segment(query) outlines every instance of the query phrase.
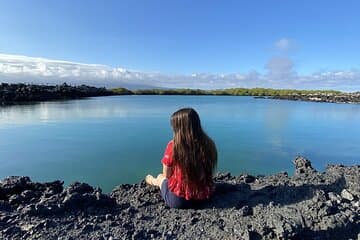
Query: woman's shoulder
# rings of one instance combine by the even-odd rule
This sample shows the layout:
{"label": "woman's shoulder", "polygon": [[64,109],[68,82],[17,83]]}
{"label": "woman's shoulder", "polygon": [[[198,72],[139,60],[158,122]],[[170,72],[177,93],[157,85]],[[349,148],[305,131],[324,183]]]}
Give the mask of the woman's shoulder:
{"label": "woman's shoulder", "polygon": [[166,150],[167,152],[172,151],[173,147],[173,140],[171,140],[167,143],[166,148]]}

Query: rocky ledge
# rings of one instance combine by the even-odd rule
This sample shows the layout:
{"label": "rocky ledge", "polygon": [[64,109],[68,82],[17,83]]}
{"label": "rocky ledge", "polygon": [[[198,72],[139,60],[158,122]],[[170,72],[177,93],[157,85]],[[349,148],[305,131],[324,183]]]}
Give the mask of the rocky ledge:
{"label": "rocky ledge", "polygon": [[273,99],[287,100],[300,101],[307,101],[318,102],[339,103],[360,103],[360,92],[356,92],[354,93],[350,93],[334,94],[330,93],[324,94],[326,93],[310,94],[299,94],[283,95],[279,95],[268,97],[266,98]]}
{"label": "rocky ledge", "polygon": [[136,184],[124,184],[117,187],[108,195],[101,192],[100,188],[94,188],[85,183],[74,183],[64,188],[61,181],[42,183],[33,182],[27,177],[8,177],[0,182],[0,239],[172,239],[360,239],[359,199],[360,195],[360,166],[329,165],[325,172],[318,172],[312,168],[310,161],[302,157],[298,157],[294,160],[295,172],[291,177],[285,172],[268,176],[254,176],[248,175],[232,176],[226,172],[215,176],[216,192],[213,198],[198,209],[179,210],[166,208],[157,188],[147,185],[143,182]]}
{"label": "rocky ledge", "polygon": [[65,83],[60,85],[51,86],[47,85],[21,84],[14,84],[2,83],[0,86],[0,105],[9,105],[23,103],[29,103],[41,101],[57,100],[64,99],[74,99],[87,97],[104,96],[114,95],[114,93],[104,88],[100,88],[92,87],[84,85],[76,86],[71,86]]}

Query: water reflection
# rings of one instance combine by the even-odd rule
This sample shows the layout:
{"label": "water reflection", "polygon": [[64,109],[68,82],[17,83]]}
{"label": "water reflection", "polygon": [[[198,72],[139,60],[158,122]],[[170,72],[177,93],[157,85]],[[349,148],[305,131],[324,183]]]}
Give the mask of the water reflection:
{"label": "water reflection", "polygon": [[10,175],[30,175],[36,180],[52,180],[57,177],[63,179],[68,183],[74,181],[85,181],[95,185],[99,185],[107,191],[119,183],[130,182],[137,182],[146,174],[150,172],[156,174],[160,169],[159,159],[167,142],[172,136],[169,118],[174,111],[181,107],[193,107],[199,112],[205,129],[217,144],[219,155],[219,171],[230,171],[235,174],[246,172],[254,174],[266,174],[281,171],[292,171],[291,160],[298,154],[303,154],[312,160],[315,167],[321,170],[329,163],[360,164],[360,150],[358,146],[360,142],[360,129],[358,125],[360,118],[360,105],[331,104],[254,99],[250,97],[172,96],[118,96],[93,98],[82,100],[47,102],[31,105],[0,107],[0,178]]}
{"label": "water reflection", "polygon": [[97,118],[122,117],[128,117],[129,110],[125,106],[118,104],[114,105],[114,104],[107,105],[93,99],[88,100],[57,101],[51,102],[43,102],[32,105],[21,105],[2,107],[0,109],[0,127],[6,127],[6,125],[15,125],[13,124],[21,125],[56,122],[59,121],[73,121],[78,119]]}

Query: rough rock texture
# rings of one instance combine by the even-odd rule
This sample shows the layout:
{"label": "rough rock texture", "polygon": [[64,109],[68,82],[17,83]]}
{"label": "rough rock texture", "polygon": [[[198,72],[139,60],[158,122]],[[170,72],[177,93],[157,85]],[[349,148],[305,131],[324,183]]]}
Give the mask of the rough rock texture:
{"label": "rough rock texture", "polygon": [[294,161],[296,167],[294,176],[290,177],[285,173],[268,176],[254,176],[248,175],[232,176],[227,173],[218,174],[215,178],[217,188],[213,199],[205,204],[199,209],[177,210],[165,206],[157,188],[147,185],[143,182],[136,184],[124,184],[117,187],[108,195],[102,194],[100,188],[94,188],[84,183],[75,183],[63,189],[63,182],[37,183],[31,182],[28,177],[9,177],[0,182],[0,239],[200,239],[359,239],[360,235],[359,199],[360,195],[360,166],[347,167],[340,165],[330,165],[324,173],[316,172],[305,158],[297,157]]}

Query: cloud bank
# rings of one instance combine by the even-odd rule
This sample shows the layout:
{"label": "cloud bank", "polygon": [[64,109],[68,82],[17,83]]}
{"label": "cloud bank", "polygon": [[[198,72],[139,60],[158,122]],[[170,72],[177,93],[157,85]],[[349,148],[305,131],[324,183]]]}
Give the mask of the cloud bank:
{"label": "cloud bank", "polygon": [[270,59],[265,65],[265,73],[260,73],[256,71],[251,71],[243,73],[232,73],[224,74],[210,73],[178,74],[168,74],[156,72],[145,72],[137,71],[121,68],[114,68],[106,65],[94,64],[88,64],[16,55],[0,54],[0,82],[20,82],[46,84],[53,84],[66,82],[72,84],[85,84],[97,86],[114,87],[126,87],[131,89],[144,88],[185,88],[218,89],[242,87],[251,88],[255,87],[278,88],[315,89],[335,89],[347,91],[360,91],[360,73],[357,69],[351,70],[346,70],[319,72],[307,75],[301,75],[297,73],[294,67],[294,62],[288,57],[286,53],[291,47],[291,42],[285,38],[275,42],[275,46],[280,52],[280,54]]}

